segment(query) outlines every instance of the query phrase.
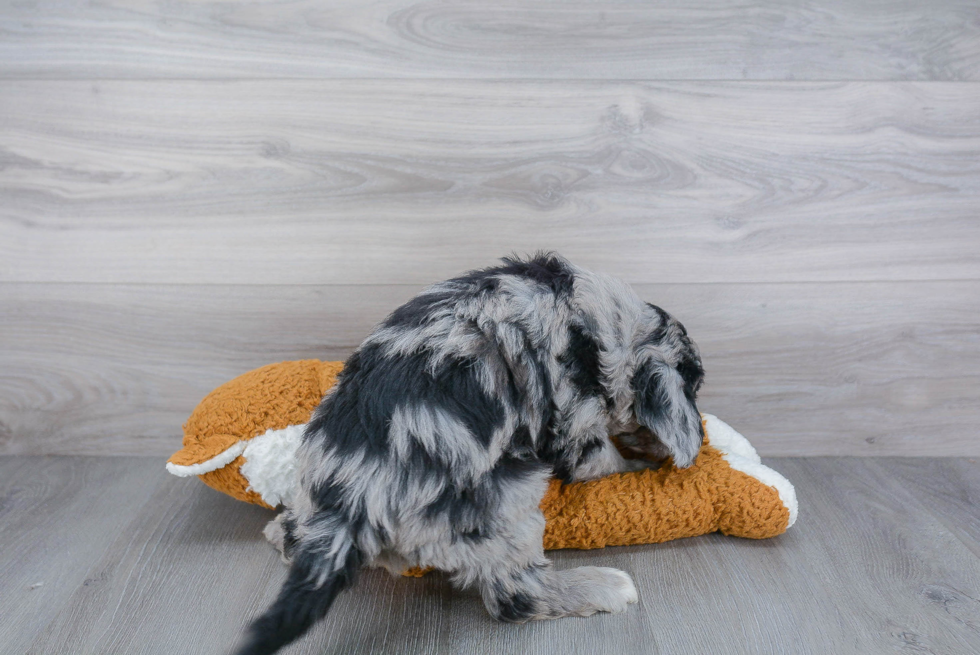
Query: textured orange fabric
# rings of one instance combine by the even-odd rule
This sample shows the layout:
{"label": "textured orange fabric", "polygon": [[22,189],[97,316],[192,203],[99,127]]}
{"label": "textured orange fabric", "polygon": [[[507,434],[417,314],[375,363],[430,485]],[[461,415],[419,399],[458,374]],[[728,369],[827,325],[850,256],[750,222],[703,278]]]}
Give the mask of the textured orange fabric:
{"label": "textured orange fabric", "polygon": [[240,472],[240,468],[245,461],[244,457],[240,455],[228,465],[210,472],[197,476],[209,486],[240,500],[272,509],[276,509],[264,501],[258,493],[250,489],[247,481]]}
{"label": "textured orange fabric", "polygon": [[[654,543],[717,531],[736,536],[760,539],[783,533],[790,517],[776,490],[747,475],[731,468],[718,450],[711,446],[709,434],[694,466],[679,470],[668,464],[660,469],[618,474],[590,482],[565,485],[553,480],[540,504],[547,520],[544,538],[545,549],[576,548],[583,549],[642,543]],[[175,464],[186,465],[207,461],[241,440],[250,439],[267,431],[307,422],[324,394],[334,385],[343,363],[305,360],[268,365],[245,374],[212,391],[196,408],[184,428],[184,448],[169,459]],[[239,499],[266,506],[238,470],[245,459],[240,456],[229,465],[200,477],[207,485]]]}
{"label": "textured orange fabric", "polygon": [[[291,425],[306,423],[323,396],[335,384],[337,375],[343,367],[343,362],[323,362],[314,359],[271,364],[246,373],[217,388],[205,397],[192,413],[184,427],[183,448],[170,458],[171,463],[184,466],[207,461],[241,440],[249,440],[271,429],[281,429]],[[245,459],[238,457],[234,462],[218,470],[198,476],[209,486],[244,501],[267,506],[255,492],[248,490],[248,482],[238,471]]]}
{"label": "textured orange fabric", "polygon": [[789,510],[782,504],[777,491],[754,478],[731,468],[718,450],[710,446],[710,436],[702,447],[695,465],[687,469],[677,469],[670,463],[659,469],[617,474],[594,481],[565,485],[553,480],[540,504],[547,521],[544,537],[545,549],[577,548],[586,549],[642,543],[655,543],[717,531],[730,535],[759,539],[775,536],[784,532],[789,521]]}

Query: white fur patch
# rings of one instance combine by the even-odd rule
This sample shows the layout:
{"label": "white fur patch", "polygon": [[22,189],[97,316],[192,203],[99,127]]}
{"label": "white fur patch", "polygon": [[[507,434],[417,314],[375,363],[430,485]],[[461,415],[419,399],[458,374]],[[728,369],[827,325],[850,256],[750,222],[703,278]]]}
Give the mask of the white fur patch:
{"label": "white fur patch", "polygon": [[794,486],[789,480],[774,470],[762,464],[758,453],[745,437],[715,416],[708,414],[702,414],[705,422],[705,429],[711,445],[719,450],[732,468],[753,477],[766,485],[776,489],[782,502],[789,512],[788,529],[795,523],[798,513],[798,503]]}
{"label": "white fur patch", "polygon": [[306,425],[300,424],[289,426],[280,430],[271,430],[248,441],[244,449],[245,462],[239,470],[249,483],[249,490],[253,490],[259,494],[264,502],[274,507],[281,505],[291,505],[296,483],[298,458],[297,453]]}
{"label": "white fur patch", "polygon": [[222,468],[236,459],[245,450],[247,442],[243,441],[239,441],[214,457],[206,461],[191,465],[176,465],[167,461],[166,468],[168,472],[179,477],[185,477],[201,475]]}

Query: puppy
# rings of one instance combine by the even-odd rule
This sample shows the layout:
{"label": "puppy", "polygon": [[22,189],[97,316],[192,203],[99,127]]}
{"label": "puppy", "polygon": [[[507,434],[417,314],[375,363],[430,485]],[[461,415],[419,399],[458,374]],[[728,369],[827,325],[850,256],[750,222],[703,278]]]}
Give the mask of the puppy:
{"label": "puppy", "polygon": [[512,622],[622,611],[638,594],[627,573],[597,566],[555,571],[542,549],[545,520],[538,506],[551,476],[579,482],[645,466],[643,462],[623,459],[608,436],[623,433],[644,434],[628,444],[657,457],[669,455],[678,467],[691,465],[704,437],[695,398],[704,376],[698,350],[682,325],[659,307],[641,301],[626,283],[578,268],[553,253],[525,260],[506,258],[500,266],[472,272],[430,287],[388,316],[348,359],[335,387],[322,401],[304,433],[296,501],[265,530],[290,564],[287,580],[273,605],[251,625],[239,655],[271,653],[298,637],[327,612],[336,595],[353,583],[360,566],[375,564],[398,573],[411,566],[434,566],[452,573],[456,586],[477,585],[492,617]]}

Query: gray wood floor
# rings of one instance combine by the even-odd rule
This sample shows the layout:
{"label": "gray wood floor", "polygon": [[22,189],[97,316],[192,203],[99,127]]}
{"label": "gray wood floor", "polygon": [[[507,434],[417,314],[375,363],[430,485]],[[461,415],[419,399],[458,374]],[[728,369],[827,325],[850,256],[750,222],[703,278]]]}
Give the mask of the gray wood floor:
{"label": "gray wood floor", "polygon": [[[828,458],[767,460],[796,484],[802,505],[799,523],[783,536],[759,542],[712,535],[657,545],[553,553],[559,567],[592,564],[619,566],[635,576],[641,602],[624,614],[514,626],[493,623],[473,591],[453,592],[444,576],[398,580],[378,571],[367,571],[355,588],[341,597],[326,621],[286,652],[299,653],[811,653],[870,654],[904,652],[959,655],[980,653],[980,463],[974,459]],[[225,653],[250,617],[271,601],[285,570],[259,532],[273,513],[226,498],[195,480],[180,480],[164,473],[159,457],[0,456],[0,654]]]}

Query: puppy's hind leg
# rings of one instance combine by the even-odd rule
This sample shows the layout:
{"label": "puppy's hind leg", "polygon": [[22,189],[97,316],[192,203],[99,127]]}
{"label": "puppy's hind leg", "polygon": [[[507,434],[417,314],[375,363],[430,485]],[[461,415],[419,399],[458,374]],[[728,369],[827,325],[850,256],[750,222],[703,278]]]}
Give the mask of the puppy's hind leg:
{"label": "puppy's hind leg", "polygon": [[598,612],[620,612],[639,599],[630,575],[617,569],[602,567],[582,567],[559,571],[553,569],[549,561],[528,567],[504,572],[498,577],[483,584],[481,589],[484,602],[489,612],[497,619],[510,622],[524,622],[528,620],[550,619],[568,616],[588,616]]}
{"label": "puppy's hind leg", "polygon": [[[537,515],[529,518],[527,524],[509,532],[511,537],[502,549],[499,544],[484,544],[469,570],[460,571],[460,578],[476,578],[485,604],[491,615],[500,620],[511,622],[557,618],[565,616],[588,616],[597,612],[620,612],[638,600],[637,592],[629,575],[617,569],[602,567],[582,567],[559,571],[545,558],[542,544],[543,516],[536,509]],[[535,533],[534,541],[521,539],[526,543],[518,544],[513,542],[513,535]],[[537,530],[520,529],[528,527],[541,528]]]}

